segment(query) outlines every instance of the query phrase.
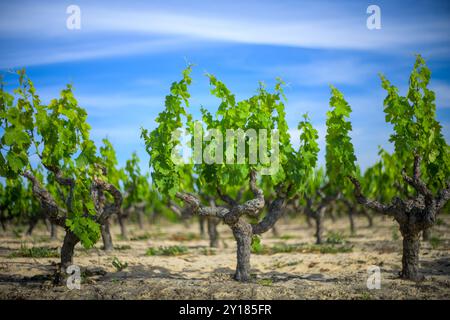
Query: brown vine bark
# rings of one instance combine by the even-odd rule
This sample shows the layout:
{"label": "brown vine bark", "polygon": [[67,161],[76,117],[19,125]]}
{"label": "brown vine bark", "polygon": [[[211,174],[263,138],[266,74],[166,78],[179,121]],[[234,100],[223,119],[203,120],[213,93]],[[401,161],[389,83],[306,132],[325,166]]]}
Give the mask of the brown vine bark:
{"label": "brown vine bark", "polygon": [[401,277],[407,279],[418,281],[423,279],[419,272],[419,258],[420,242],[420,238],[419,233],[405,230],[402,230],[403,242],[402,265]]}
{"label": "brown vine bark", "polygon": [[324,228],[323,227],[323,222],[326,210],[328,206],[335,198],[334,196],[326,195],[323,193],[323,189],[327,187],[325,186],[316,192],[316,196],[318,200],[318,203],[315,207],[311,198],[307,198],[306,203],[305,210],[306,216],[313,219],[315,223],[315,230],[316,244],[322,244],[323,242],[322,236]]}
{"label": "brown vine bark", "polygon": [[[52,195],[43,187],[39,181],[31,172],[26,171],[21,174],[29,180],[32,185],[32,191],[39,201],[41,205],[42,210],[53,225],[63,227],[66,232],[61,250],[60,271],[57,279],[57,283],[64,284],[60,281],[66,277],[66,270],[73,262],[73,258],[75,246],[80,240],[77,235],[70,230],[66,225],[66,221],[68,214],[72,209],[73,193],[73,189],[75,185],[75,180],[63,177],[59,168],[47,166],[45,167],[54,173],[57,181],[60,185],[69,186],[68,196],[65,202],[66,208],[59,207]],[[91,190],[91,194],[97,211],[97,215],[93,219],[102,226],[106,223],[111,215],[119,210],[122,203],[122,196],[119,190],[112,185],[94,176]],[[104,204],[102,196],[104,192],[108,192],[114,199],[114,204]]]}
{"label": "brown vine bark", "polygon": [[80,240],[79,239],[74,233],[69,230],[66,230],[66,236],[65,234],[63,245],[61,249],[61,273],[65,273],[67,268],[68,267],[73,264],[73,259],[75,246],[77,245]]}
{"label": "brown vine bark", "polygon": [[355,195],[359,203],[378,212],[391,216],[398,222],[403,239],[402,270],[400,274],[402,278],[415,281],[423,279],[419,272],[420,233],[434,225],[438,213],[450,199],[450,180],[446,187],[435,196],[432,193],[421,179],[420,166],[420,157],[416,155],[414,159],[413,177],[409,177],[404,171],[403,176],[404,181],[413,187],[417,193],[416,198],[404,200],[396,197],[390,204],[386,205],[374,200],[368,200],[362,193],[359,181],[353,177],[349,177],[355,188]]}
{"label": "brown vine bark", "polygon": [[103,249],[108,252],[113,250],[114,248],[112,238],[110,231],[110,225],[109,221],[106,221],[105,223],[101,225],[101,234],[103,242]]}
{"label": "brown vine bark", "polygon": [[323,213],[324,209],[322,208],[317,212],[315,213],[314,218],[316,226],[315,233],[316,240],[316,244],[322,244],[323,242],[322,238],[323,230],[323,219],[324,215]]}
{"label": "brown vine bark", "polygon": [[226,196],[218,192],[219,196],[227,203],[228,207],[218,206],[202,206],[200,201],[196,196],[186,193],[177,192],[176,197],[190,205],[194,212],[200,216],[215,217],[220,219],[231,228],[237,244],[237,264],[234,279],[243,282],[250,281],[251,277],[250,273],[251,269],[250,260],[252,235],[261,234],[271,229],[277,220],[282,215],[285,202],[285,195],[281,195],[270,204],[268,213],[258,224],[250,224],[244,218],[245,215],[255,218],[258,217],[265,205],[265,202],[262,190],[257,187],[256,182],[256,172],[252,171],[250,174],[250,190],[254,193],[254,198],[241,204],[237,201]]}

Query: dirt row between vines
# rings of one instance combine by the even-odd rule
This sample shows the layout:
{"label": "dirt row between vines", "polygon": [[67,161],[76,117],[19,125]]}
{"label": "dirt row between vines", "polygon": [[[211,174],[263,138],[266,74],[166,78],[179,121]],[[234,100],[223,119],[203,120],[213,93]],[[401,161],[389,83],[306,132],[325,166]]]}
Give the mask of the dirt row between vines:
{"label": "dirt row between vines", "polygon": [[[440,224],[434,228],[432,242],[422,242],[420,259],[422,271],[427,278],[419,283],[400,280],[397,275],[401,268],[401,239],[396,223],[388,219],[375,218],[375,227],[369,228],[365,219],[357,218],[357,235],[350,236],[347,218],[333,222],[327,219],[324,229],[339,232],[338,244],[325,244],[320,247],[314,246],[314,228],[309,228],[303,220],[283,220],[278,223],[279,236],[275,236],[270,232],[262,236],[262,245],[267,248],[299,248],[290,252],[269,251],[251,255],[253,279],[250,283],[237,283],[232,278],[235,266],[235,242],[227,226],[219,225],[220,247],[212,251],[208,247],[208,240],[199,237],[198,224],[193,221],[187,228],[181,224],[146,225],[142,231],[133,225],[129,226],[130,240],[121,240],[117,226],[112,227],[115,250],[109,254],[101,250],[101,240],[94,248],[87,250],[77,245],[74,263],[91,272],[83,272],[81,289],[70,290],[65,286],[53,286],[51,278],[59,258],[30,258],[16,257],[21,247],[44,247],[57,250],[62,242],[62,230],[59,231],[59,241],[50,241],[44,226],[40,226],[31,237],[20,236],[16,229],[0,235],[0,299],[381,299],[450,299],[450,218],[441,216]],[[366,287],[369,266],[379,266],[381,271],[381,288],[370,290]],[[180,245],[188,251],[176,256],[148,255],[149,248],[171,247]],[[120,271],[113,264],[114,257],[127,267]],[[331,242],[337,238],[325,231],[325,237]]]}

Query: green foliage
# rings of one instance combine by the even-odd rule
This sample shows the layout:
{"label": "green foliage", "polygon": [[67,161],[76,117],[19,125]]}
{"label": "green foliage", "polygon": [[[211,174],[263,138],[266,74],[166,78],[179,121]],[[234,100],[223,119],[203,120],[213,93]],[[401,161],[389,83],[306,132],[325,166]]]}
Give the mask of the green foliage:
{"label": "green foliage", "polygon": [[118,163],[116,153],[113,146],[110,141],[106,138],[102,139],[103,145],[99,148],[102,162],[107,172],[106,176],[107,176],[109,183],[113,184],[116,188],[120,188],[120,181],[124,179],[125,175],[123,171],[118,169]]}
{"label": "green foliage", "polygon": [[253,253],[258,254],[269,254],[269,255],[281,253],[315,253],[328,254],[347,253],[352,251],[354,247],[346,245],[326,244],[319,245],[299,244],[290,244],[280,243],[270,247],[262,245],[257,251],[252,251]]}
{"label": "green foliage", "polygon": [[15,218],[19,223],[23,219],[28,219],[39,213],[39,203],[33,196],[30,184],[25,184],[21,178],[15,179],[6,179],[4,185],[0,183],[0,206],[2,209],[4,218]]}
{"label": "green foliage", "polygon": [[[260,85],[255,95],[239,102],[225,84],[212,75],[207,74],[211,87],[210,93],[221,101],[214,115],[201,107],[203,125],[193,121],[192,117],[187,111],[189,94],[186,89],[191,82],[190,76],[191,69],[190,65],[183,73],[183,79],[172,84],[171,94],[166,97],[165,110],[161,112],[156,120],[158,127],[150,133],[146,130],[142,130],[142,136],[145,140],[150,159],[153,181],[160,192],[171,197],[180,189],[190,192],[200,190],[206,195],[214,193],[218,186],[226,194],[236,194],[239,189],[247,185],[250,169],[267,173],[272,162],[263,163],[262,157],[273,160],[278,156],[279,166],[270,175],[270,179],[263,179],[268,187],[281,186],[286,190],[290,187],[290,196],[305,189],[308,177],[312,174],[317,161],[318,146],[317,142],[318,136],[317,131],[312,126],[307,116],[299,124],[301,143],[298,152],[291,145],[284,104],[283,82],[278,79],[273,93],[267,91],[264,85]],[[196,165],[178,165],[173,162],[172,155],[176,154],[176,146],[180,144],[179,137],[173,137],[172,132],[180,132],[184,127],[192,137],[192,143],[195,139],[194,132],[209,130],[210,134],[201,141],[203,153],[197,154],[195,149],[192,157]],[[232,145],[226,143],[229,131],[247,133],[245,140],[245,159],[238,159],[236,152],[236,135]],[[252,132],[259,134],[261,129],[267,130],[267,146],[261,145],[261,140],[251,136]],[[259,153],[259,160],[256,164],[251,160],[250,151],[254,155]],[[223,159],[223,163],[218,163],[213,159]],[[279,137],[278,144],[274,145],[277,134]],[[222,144],[219,140],[218,133],[223,139]],[[183,125],[182,116],[187,119]],[[229,151],[234,150],[233,157]]]}
{"label": "green foliage", "polygon": [[252,237],[251,246],[251,252],[254,253],[258,254],[263,252],[263,246],[261,242],[261,237],[257,235],[253,235]]}
{"label": "green foliage", "polygon": [[112,264],[114,268],[115,268],[117,272],[119,272],[127,268],[128,267],[128,263],[126,262],[121,262],[118,257],[114,257],[112,261]]}
{"label": "green foliage", "polygon": [[150,248],[146,251],[146,255],[149,256],[157,256],[161,255],[166,256],[176,256],[184,254],[188,252],[188,248],[187,247],[175,245],[176,246],[163,246],[156,248]]}
{"label": "green foliage", "polygon": [[394,132],[390,137],[390,141],[394,143],[395,149],[395,157],[399,160],[401,170],[406,166],[407,172],[411,172],[413,163],[414,155],[418,153],[422,158],[422,173],[424,181],[429,181],[430,187],[437,189],[443,187],[450,174],[450,148],[445,141],[441,131],[442,127],[436,119],[435,93],[428,88],[431,76],[431,72],[427,67],[423,58],[418,55],[409,79],[409,86],[406,96],[401,96],[397,87],[391,84],[386,77],[381,76],[382,86],[388,93],[384,101],[384,110],[387,122],[393,125]]}
{"label": "green foliage", "polygon": [[19,250],[10,254],[9,257],[12,258],[17,258],[21,257],[26,258],[55,258],[59,257],[59,253],[58,253],[57,249],[53,248],[43,247],[33,247],[29,248],[24,244],[22,244]]}
{"label": "green foliage", "polygon": [[363,192],[370,197],[377,199],[383,202],[390,202],[394,196],[398,194],[400,181],[398,176],[400,164],[395,154],[390,154],[381,148],[379,151],[380,160],[375,163],[372,167],[367,168],[363,176]]}
{"label": "green foliage", "polygon": [[330,231],[332,232],[329,232],[326,238],[326,241],[324,241],[328,244],[343,244],[345,243],[345,239],[341,232],[336,232]]}
{"label": "green foliage", "polygon": [[331,86],[331,93],[330,104],[331,110],[327,112],[327,118],[326,122],[327,126],[326,143],[326,172],[330,183],[336,191],[348,192],[348,180],[347,176],[356,174],[357,170],[355,163],[356,159],[352,142],[349,134],[352,129],[352,125],[348,119],[350,116],[351,108],[344,98],[343,94],[335,88]]}
{"label": "green foliage", "polygon": [[[24,70],[18,71],[19,79],[19,87],[11,94],[5,91],[2,84],[0,91],[0,123],[2,135],[0,139],[0,176],[12,179],[18,179],[26,171],[31,171],[39,178],[39,174],[32,168],[31,161],[36,154],[40,164],[47,169],[52,167],[60,169],[63,176],[73,178],[76,182],[73,192],[73,206],[67,206],[66,226],[80,238],[82,244],[87,247],[92,246],[100,236],[100,229],[98,224],[91,218],[96,214],[90,191],[93,175],[98,174],[94,164],[98,162],[95,145],[89,136],[90,127],[87,123],[87,112],[79,106],[74,96],[70,85],[61,91],[59,98],[53,100],[47,105],[42,104],[31,80],[26,77]],[[54,183],[53,172],[47,170],[48,180],[50,185]],[[60,204],[67,205],[63,200]],[[67,194],[67,189],[61,192]]]}
{"label": "green foliage", "polygon": [[152,175],[152,179],[160,192],[171,197],[175,195],[180,185],[180,181],[179,177],[181,173],[182,167],[174,164],[171,158],[172,151],[178,143],[176,140],[172,139],[172,133],[182,128],[182,116],[186,116],[190,121],[190,115],[189,117],[183,104],[188,107],[188,100],[190,96],[187,89],[191,82],[190,74],[193,67],[190,66],[183,71],[183,78],[178,82],[171,83],[170,94],[166,96],[165,103],[165,110],[159,114],[156,120],[158,127],[150,133],[147,129],[142,129],[141,136],[145,141],[146,149],[150,156],[150,165],[153,169]]}
{"label": "green foliage", "polygon": [[126,192],[126,196],[124,202],[125,208],[130,206],[147,200],[148,194],[150,191],[150,186],[148,180],[148,176],[141,173],[140,166],[140,160],[136,153],[137,152],[133,152],[131,159],[127,160],[125,168],[125,174],[123,177],[124,184],[124,188]]}
{"label": "green foliage", "polygon": [[269,279],[262,279],[258,280],[258,284],[264,286],[272,286],[273,284],[273,280],[268,278]]}

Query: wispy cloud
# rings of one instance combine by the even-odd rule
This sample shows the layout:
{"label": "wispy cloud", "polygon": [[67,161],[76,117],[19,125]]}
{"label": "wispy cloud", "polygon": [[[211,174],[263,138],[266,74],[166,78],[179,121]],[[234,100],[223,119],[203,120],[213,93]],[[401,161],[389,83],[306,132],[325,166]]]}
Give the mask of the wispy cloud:
{"label": "wispy cloud", "polygon": [[430,86],[433,91],[435,91],[436,97],[436,107],[439,108],[450,108],[450,84],[445,82],[439,81],[432,81],[431,85]]}
{"label": "wispy cloud", "polygon": [[[347,2],[336,4],[332,2],[317,4],[313,2],[289,3],[290,11],[285,7],[276,6],[271,2],[250,3],[239,7],[242,16],[231,10],[219,11],[211,5],[201,6],[203,10],[199,10],[201,3],[194,3],[192,10],[186,9],[184,3],[172,2],[172,6],[159,6],[155,3],[147,3],[128,1],[126,7],[115,4],[106,5],[96,2],[80,1],[82,16],[82,29],[78,31],[67,30],[65,20],[67,16],[64,2],[46,2],[39,3],[27,2],[25,6],[19,2],[0,5],[3,12],[0,21],[0,38],[7,39],[13,37],[25,39],[53,40],[46,48],[44,41],[38,49],[28,46],[26,52],[13,52],[6,56],[2,55],[2,68],[18,65],[42,64],[127,54],[148,53],[164,50],[175,50],[177,46],[187,46],[198,45],[195,41],[202,41],[328,49],[387,50],[402,50],[407,46],[447,42],[450,23],[441,17],[433,19],[423,19],[420,24],[412,24],[406,19],[399,17],[388,19],[384,28],[375,32],[367,29],[365,7]],[[138,36],[142,39],[125,43],[116,41],[123,36]],[[344,72],[334,76],[340,81],[349,81]],[[326,66],[316,72],[319,80],[324,77]],[[400,13],[399,8],[391,8],[390,12]],[[218,1],[217,8],[223,7],[223,3]],[[165,39],[153,40],[157,36]]]}
{"label": "wispy cloud", "polygon": [[101,41],[78,43],[69,43],[57,48],[52,45],[46,48],[41,48],[33,50],[24,50],[20,48],[14,49],[1,55],[0,68],[4,69],[9,68],[66,62],[103,58],[128,55],[161,53],[174,50],[181,47],[187,43],[188,39],[172,38],[166,39],[158,39],[135,42],[126,41],[120,42],[105,42],[101,45]]}
{"label": "wispy cloud", "polygon": [[327,85],[334,84],[334,85],[345,84],[353,85],[362,83],[370,76],[376,75],[379,68],[375,65],[367,64],[352,58],[338,58],[326,59],[322,58],[320,59],[314,59],[308,62],[299,64],[275,66],[267,68],[266,72],[270,74],[282,74],[284,78],[288,79],[296,84],[307,86]]}

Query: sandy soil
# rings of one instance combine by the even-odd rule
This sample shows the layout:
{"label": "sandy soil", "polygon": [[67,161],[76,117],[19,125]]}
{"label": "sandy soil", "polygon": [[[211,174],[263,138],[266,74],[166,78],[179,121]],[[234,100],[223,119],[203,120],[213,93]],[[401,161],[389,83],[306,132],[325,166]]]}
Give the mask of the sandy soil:
{"label": "sandy soil", "polygon": [[[108,254],[101,250],[101,241],[92,249],[86,250],[77,245],[74,263],[88,270],[100,267],[107,274],[84,276],[80,290],[70,290],[64,286],[52,286],[51,276],[55,271],[58,258],[19,258],[10,256],[24,243],[30,246],[57,248],[62,244],[63,231],[59,231],[59,241],[50,241],[44,226],[40,226],[31,237],[17,236],[11,231],[0,235],[0,299],[7,299],[438,299],[450,299],[450,217],[442,217],[442,223],[433,229],[434,243],[422,242],[420,259],[422,272],[427,277],[423,282],[416,283],[399,279],[398,274],[401,268],[401,238],[395,223],[388,219],[375,218],[375,227],[368,228],[363,218],[357,218],[357,234],[350,237],[347,219],[339,219],[336,223],[328,219],[325,224],[326,230],[339,231],[343,235],[346,247],[352,247],[351,252],[341,253],[296,252],[269,254],[252,254],[252,271],[254,278],[251,283],[241,284],[232,280],[235,264],[235,243],[227,225],[218,226],[221,236],[220,249],[208,250],[208,240],[199,238],[198,225],[194,220],[188,228],[180,224],[147,225],[143,231],[134,226],[129,226],[131,240],[126,241],[120,240],[118,227],[113,228],[114,245],[117,249]],[[313,228],[308,228],[303,220],[278,222],[279,237],[275,237],[270,231],[262,237],[262,243],[269,247],[280,243],[309,245],[314,243]],[[145,254],[149,247],[180,245],[188,247],[188,252],[178,256],[149,256]],[[368,275],[367,268],[372,265],[381,267],[381,289],[369,290],[366,285]],[[124,270],[118,271],[112,264],[114,257],[129,264]]]}

